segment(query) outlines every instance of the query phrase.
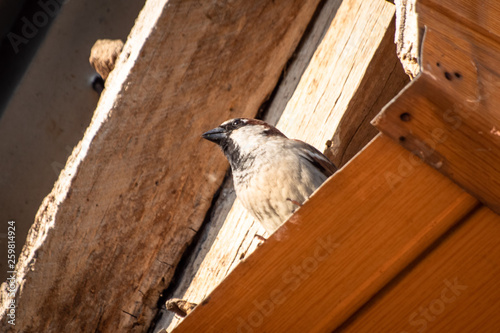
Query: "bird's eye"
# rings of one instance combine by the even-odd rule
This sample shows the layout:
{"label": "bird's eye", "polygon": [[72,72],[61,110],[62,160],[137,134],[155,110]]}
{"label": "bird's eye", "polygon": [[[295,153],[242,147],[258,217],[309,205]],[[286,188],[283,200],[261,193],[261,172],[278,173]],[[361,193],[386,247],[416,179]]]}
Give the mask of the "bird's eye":
{"label": "bird's eye", "polygon": [[233,127],[236,127],[242,124],[242,121],[239,119],[235,119],[232,123]]}

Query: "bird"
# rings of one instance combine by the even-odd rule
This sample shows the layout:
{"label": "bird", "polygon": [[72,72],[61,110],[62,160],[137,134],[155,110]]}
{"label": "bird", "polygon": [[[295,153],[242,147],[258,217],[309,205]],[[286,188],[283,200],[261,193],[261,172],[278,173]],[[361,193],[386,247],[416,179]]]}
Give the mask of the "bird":
{"label": "bird", "polygon": [[217,127],[202,134],[202,138],[217,144],[222,150],[230,165],[236,195],[244,207],[264,228],[269,235],[275,232],[310,196],[321,184],[337,170],[336,166],[323,154],[313,146],[302,141],[294,139],[290,139],[275,127],[261,120],[245,118],[235,118],[224,122]]}

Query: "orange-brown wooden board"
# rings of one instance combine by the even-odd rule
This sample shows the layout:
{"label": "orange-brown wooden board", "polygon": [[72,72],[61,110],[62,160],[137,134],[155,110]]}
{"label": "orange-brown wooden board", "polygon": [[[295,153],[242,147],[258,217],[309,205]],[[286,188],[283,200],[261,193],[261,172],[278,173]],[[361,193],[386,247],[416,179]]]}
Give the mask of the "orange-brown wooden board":
{"label": "orange-brown wooden board", "polygon": [[338,330],[340,332],[466,332],[498,332],[500,327],[500,317],[498,313],[500,306],[500,244],[500,216],[483,206],[466,218],[431,247],[431,251],[422,256],[407,270],[402,273]]}
{"label": "orange-brown wooden board", "polygon": [[[500,38],[500,2],[497,0],[417,0],[417,6],[426,6],[445,15],[450,17],[459,24],[466,25],[471,28],[483,33],[492,34],[496,37]],[[454,26],[450,26],[452,29]]]}
{"label": "orange-brown wooden board", "polygon": [[325,183],[295,215],[247,259],[240,264],[173,332],[326,332],[336,328],[444,233],[477,206],[477,201],[450,180],[434,170],[387,137],[378,135],[363,151]]}
{"label": "orange-brown wooden board", "polygon": [[466,189],[498,213],[500,212],[500,111],[498,107],[500,103],[500,45],[492,34],[484,34],[471,29],[430,8],[420,5],[419,16],[426,28],[423,45],[422,66],[422,73],[375,119],[374,124],[383,132],[419,156],[432,166]]}

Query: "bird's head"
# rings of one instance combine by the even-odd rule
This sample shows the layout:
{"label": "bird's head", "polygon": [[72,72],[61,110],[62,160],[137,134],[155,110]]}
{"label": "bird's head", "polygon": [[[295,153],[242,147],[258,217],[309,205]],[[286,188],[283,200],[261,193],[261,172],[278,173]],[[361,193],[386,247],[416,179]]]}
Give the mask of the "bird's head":
{"label": "bird's head", "polygon": [[236,118],[224,122],[219,126],[202,134],[202,137],[219,145],[222,149],[232,167],[242,163],[242,159],[251,158],[256,151],[264,146],[273,138],[286,138],[286,136],[274,127],[260,120],[244,118]]}

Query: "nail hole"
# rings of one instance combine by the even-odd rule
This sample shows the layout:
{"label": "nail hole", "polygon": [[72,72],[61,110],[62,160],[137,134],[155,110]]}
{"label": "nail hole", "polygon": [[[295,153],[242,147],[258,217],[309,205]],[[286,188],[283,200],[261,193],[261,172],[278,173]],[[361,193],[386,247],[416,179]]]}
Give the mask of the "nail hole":
{"label": "nail hole", "polygon": [[440,67],[441,65],[438,61],[436,64],[437,67]]}
{"label": "nail hole", "polygon": [[444,75],[446,79],[450,81],[452,80],[452,76],[449,72],[445,72]]}
{"label": "nail hole", "polygon": [[406,122],[410,121],[411,115],[409,113],[405,112],[406,113],[403,113],[400,115],[400,119],[405,122]]}
{"label": "nail hole", "polygon": [[155,186],[158,186],[159,182],[157,181],[155,181]]}
{"label": "nail hole", "polygon": [[462,75],[460,73],[456,72],[454,74],[456,78],[461,79],[462,77]]}
{"label": "nail hole", "polygon": [[400,142],[405,142],[406,141],[406,137],[404,136],[400,136],[399,139]]}

